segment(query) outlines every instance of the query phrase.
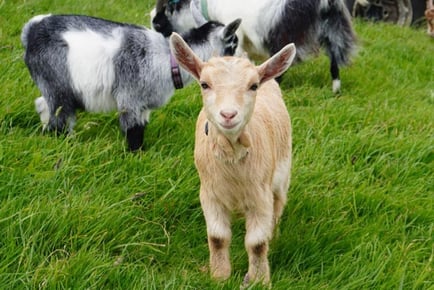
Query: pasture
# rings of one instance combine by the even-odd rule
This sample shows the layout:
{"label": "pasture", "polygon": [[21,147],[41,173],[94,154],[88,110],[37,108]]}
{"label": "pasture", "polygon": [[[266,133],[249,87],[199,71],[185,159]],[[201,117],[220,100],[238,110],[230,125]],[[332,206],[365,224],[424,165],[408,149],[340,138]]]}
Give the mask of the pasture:
{"label": "pasture", "polygon": [[[236,219],[231,253],[234,274],[227,282],[214,282],[209,278],[206,230],[198,197],[199,181],[193,161],[194,127],[201,104],[199,86],[194,84],[177,91],[169,104],[153,113],[145,134],[145,151],[129,153],[119,126],[117,113],[101,114],[79,113],[74,134],[60,137],[43,133],[33,102],[40,95],[24,64],[20,35],[23,24],[34,15],[50,13],[77,13],[149,26],[149,13],[155,2],[150,0],[101,1],[0,0],[0,289],[238,289],[247,269],[247,260],[244,248],[244,222]],[[271,281],[274,289],[434,289],[434,40],[426,35],[425,28],[404,28],[386,24],[354,21],[360,48],[351,65],[341,70],[342,92],[336,96],[331,91],[328,60],[324,54],[288,69],[281,84],[293,125],[293,161],[292,181],[278,235],[270,246]]]}

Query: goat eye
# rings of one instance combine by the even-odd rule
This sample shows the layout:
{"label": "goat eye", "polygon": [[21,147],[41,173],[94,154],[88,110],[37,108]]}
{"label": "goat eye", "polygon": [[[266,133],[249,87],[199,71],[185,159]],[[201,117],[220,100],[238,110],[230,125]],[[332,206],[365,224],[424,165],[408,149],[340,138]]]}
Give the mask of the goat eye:
{"label": "goat eye", "polygon": [[203,82],[199,85],[203,88],[201,89],[208,89],[209,87],[209,85],[205,82]]}
{"label": "goat eye", "polygon": [[258,88],[258,84],[254,84],[250,86],[252,87],[248,88],[253,91],[256,91]]}

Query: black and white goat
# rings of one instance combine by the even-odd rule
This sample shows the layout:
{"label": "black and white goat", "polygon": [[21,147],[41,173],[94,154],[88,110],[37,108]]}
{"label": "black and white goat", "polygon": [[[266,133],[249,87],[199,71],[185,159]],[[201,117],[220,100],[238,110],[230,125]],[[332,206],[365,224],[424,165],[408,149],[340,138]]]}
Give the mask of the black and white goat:
{"label": "black and white goat", "polygon": [[[34,17],[24,25],[21,38],[25,51],[24,59],[32,77],[43,95],[35,100],[36,108],[45,129],[59,131],[72,130],[75,122],[75,113],[78,108],[97,113],[118,110],[121,129],[126,135],[129,149],[133,151],[142,147],[145,127],[149,121],[150,112],[166,104],[174,93],[175,88],[179,88],[193,80],[191,76],[179,67],[171,54],[168,39],[158,32],[131,24],[119,23],[93,17],[77,15],[40,15]],[[240,23],[239,19],[226,25],[212,21],[185,32],[183,36],[196,53],[207,59],[216,54],[232,55],[235,51],[237,43],[235,32]]]}
{"label": "black and white goat", "polygon": [[309,55],[316,54],[321,46],[325,48],[331,62],[330,69],[333,81],[333,91],[337,93],[340,89],[339,67],[348,64],[356,45],[356,38],[352,26],[350,14],[342,0],[206,0],[157,0],[156,8],[151,12],[152,22],[154,29],[168,36],[173,31],[181,33],[197,25],[197,21],[202,17],[202,22],[208,19],[226,23],[235,17],[243,19],[240,28],[237,32],[241,49],[246,50],[251,58],[266,58],[274,54],[289,43],[295,43],[297,50],[296,60],[303,60]]}

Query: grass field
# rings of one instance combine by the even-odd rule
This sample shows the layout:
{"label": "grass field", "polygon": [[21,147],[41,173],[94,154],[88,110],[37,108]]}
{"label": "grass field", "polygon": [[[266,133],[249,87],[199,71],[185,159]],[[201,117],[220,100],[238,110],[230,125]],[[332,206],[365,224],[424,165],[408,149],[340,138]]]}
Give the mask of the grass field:
{"label": "grass field", "polygon": [[[205,224],[198,199],[199,182],[193,161],[194,123],[201,106],[198,86],[194,84],[177,92],[168,106],[154,112],[145,135],[145,151],[135,154],[127,152],[124,138],[120,132],[116,113],[102,115],[79,113],[75,134],[64,138],[42,133],[39,118],[34,110],[33,101],[39,94],[22,60],[23,51],[19,39],[22,25],[33,15],[47,13],[78,13],[149,25],[148,13],[154,4],[151,0],[103,1],[0,0],[0,289],[238,289],[247,268],[247,257],[243,245],[244,225],[242,220],[235,221],[233,228],[234,236],[231,251],[234,275],[225,283],[216,283],[209,278]],[[342,93],[338,96],[332,95],[327,58],[323,55],[291,68],[281,84],[293,123],[294,157],[292,183],[278,238],[271,243],[270,255],[273,289],[434,289],[434,39],[429,39],[424,29],[402,28],[390,25],[355,22],[360,48],[351,66],[342,70]]]}

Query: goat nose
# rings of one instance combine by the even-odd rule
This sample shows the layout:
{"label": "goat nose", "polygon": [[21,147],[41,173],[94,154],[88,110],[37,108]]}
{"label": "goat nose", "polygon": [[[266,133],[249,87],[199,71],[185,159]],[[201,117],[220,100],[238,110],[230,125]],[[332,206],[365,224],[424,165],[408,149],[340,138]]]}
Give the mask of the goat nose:
{"label": "goat nose", "polygon": [[235,110],[222,110],[221,109],[220,114],[224,119],[229,120],[233,119],[237,114],[237,111]]}

